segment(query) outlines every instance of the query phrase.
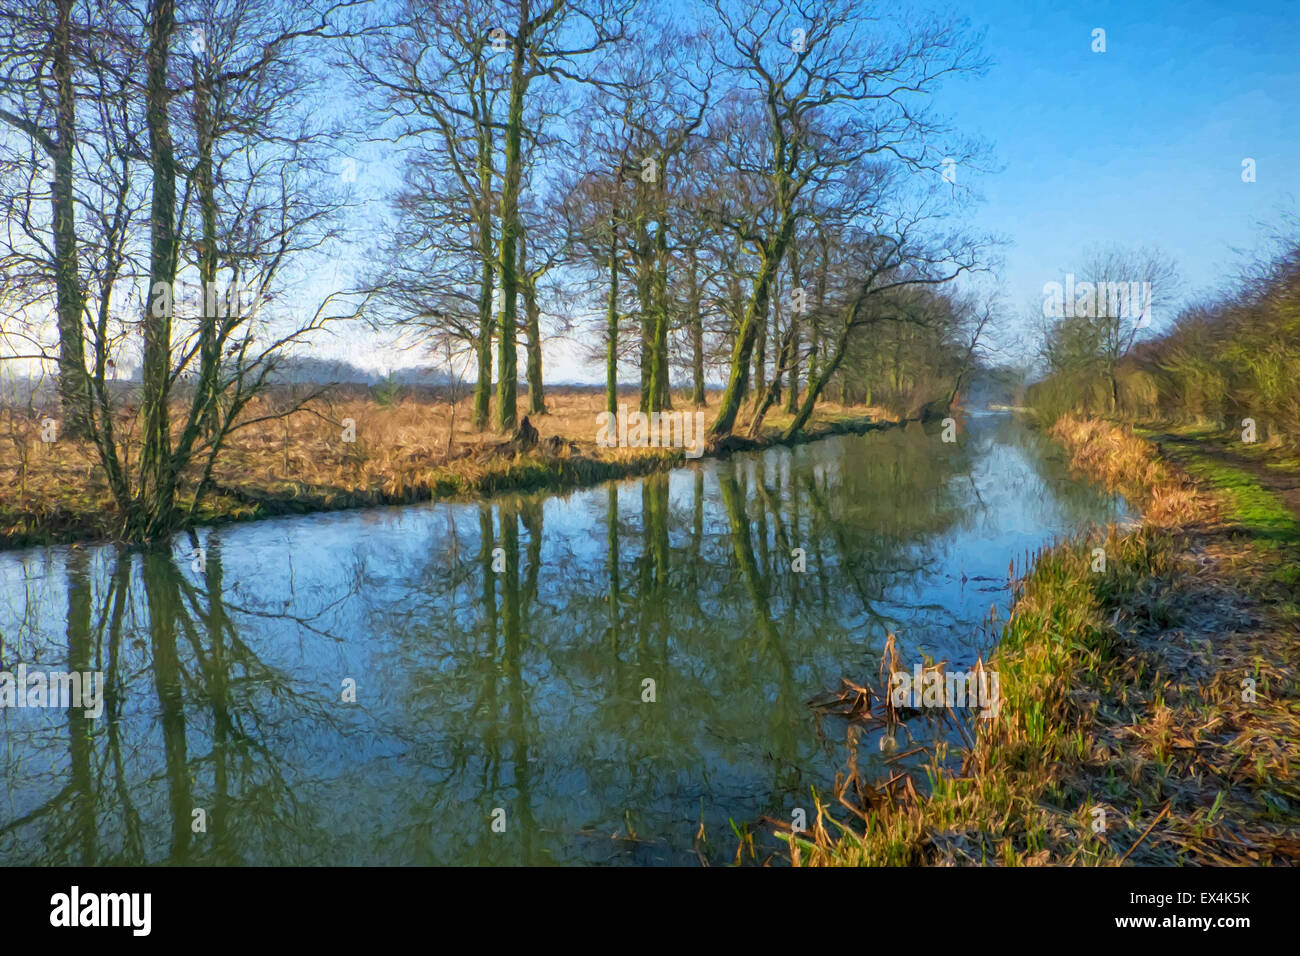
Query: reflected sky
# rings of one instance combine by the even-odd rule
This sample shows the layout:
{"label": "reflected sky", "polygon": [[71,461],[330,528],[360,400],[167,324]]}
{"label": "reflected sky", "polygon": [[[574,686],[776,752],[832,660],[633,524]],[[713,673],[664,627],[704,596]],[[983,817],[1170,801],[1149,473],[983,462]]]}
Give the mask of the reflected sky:
{"label": "reflected sky", "polygon": [[[1,709],[0,862],[7,864],[542,864],[727,862],[736,856],[732,827],[812,806],[810,788],[825,792],[843,761],[843,741],[820,731],[808,699],[847,678],[872,678],[887,633],[896,633],[904,651],[966,667],[990,647],[989,608],[1006,609],[1008,564],[1062,534],[1124,516],[1123,503],[1071,479],[1053,446],[1004,415],[973,415],[951,445],[920,424],[692,465],[673,472],[556,495],[509,495],[481,503],[443,503],[279,519],[178,536],[169,548],[61,547],[0,554],[0,668],[101,669],[109,688],[100,720],[58,710]],[[346,681],[355,681],[356,703],[343,700]]]}

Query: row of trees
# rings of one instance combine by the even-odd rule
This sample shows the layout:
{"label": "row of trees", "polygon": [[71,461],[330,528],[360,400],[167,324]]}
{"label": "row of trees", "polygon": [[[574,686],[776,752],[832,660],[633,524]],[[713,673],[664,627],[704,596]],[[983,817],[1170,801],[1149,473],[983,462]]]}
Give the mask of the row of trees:
{"label": "row of trees", "polygon": [[[849,396],[890,370],[893,391],[952,397],[988,319],[988,309],[951,291],[952,279],[982,267],[988,244],[952,225],[965,200],[952,172],[974,170],[979,156],[934,117],[931,98],[944,79],[981,69],[976,41],[958,23],[864,9],[852,0],[705,0],[670,10],[631,0],[0,0],[0,298],[9,352],[56,366],[63,432],[93,446],[130,538],[160,535],[197,508],[231,433],[258,422],[247,410],[286,352],[337,317],[361,317],[410,330],[433,354],[473,357],[475,424],[509,431],[517,425],[518,346],[525,347],[529,413],[544,412],[543,333],[579,335],[604,357],[612,409],[622,365],[636,363],[645,411],[669,408],[673,375],[687,375],[700,406],[710,372],[725,380],[711,434],[715,441],[734,432],[747,400],[751,433],[780,402],[799,431],[829,387]],[[340,251],[348,197],[338,175],[340,145],[366,138],[396,143],[402,160],[389,230],[365,288],[304,301],[294,282]],[[327,120],[344,84],[364,121],[354,136]],[[116,364],[140,361],[140,389],[115,389]]]}
{"label": "row of trees", "polygon": [[[1170,259],[1157,251],[1108,248],[1093,252],[1071,284],[1075,294],[1061,297],[1068,307],[1043,319],[1038,340],[1043,378],[1029,389],[1028,401],[1049,418],[1072,410],[1149,421],[1193,423],[1237,430],[1252,419],[1256,435],[1295,444],[1300,438],[1300,395],[1294,385],[1300,373],[1300,247],[1292,221],[1284,226],[1271,251],[1248,265],[1235,285],[1210,297],[1187,304],[1168,322],[1162,314],[1174,298],[1178,276]],[[1147,284],[1140,308],[1100,292]]]}
{"label": "row of trees", "polygon": [[1272,256],[1252,267],[1237,285],[1215,299],[1189,307],[1169,333],[1134,350],[1130,393],[1134,411],[1148,416],[1209,422],[1238,431],[1247,417],[1255,421],[1259,438],[1279,439],[1296,447],[1300,440],[1300,314],[1300,241],[1291,238]]}
{"label": "row of trees", "polygon": [[704,405],[709,371],[726,381],[711,436],[730,435],[747,398],[751,433],[778,402],[794,416],[789,431],[802,429],[828,385],[871,365],[861,353],[893,322],[931,323],[930,339],[964,355],[982,311],[945,289],[955,277],[982,267],[988,244],[950,225],[964,198],[951,170],[975,168],[979,155],[933,117],[929,100],[945,78],[982,68],[975,42],[954,23],[871,13],[850,1],[707,0],[671,11],[630,0],[548,4],[406,0],[386,9],[349,53],[347,66],[407,159],[393,234],[374,285],[389,320],[476,357],[475,423],[488,427],[496,356],[496,427],[507,431],[517,422],[516,347],[525,346],[530,414],[543,411],[541,296],[563,332],[577,331],[604,354],[609,407],[614,409],[621,365],[635,363],[645,412],[671,407],[670,379],[689,380],[694,404]]}

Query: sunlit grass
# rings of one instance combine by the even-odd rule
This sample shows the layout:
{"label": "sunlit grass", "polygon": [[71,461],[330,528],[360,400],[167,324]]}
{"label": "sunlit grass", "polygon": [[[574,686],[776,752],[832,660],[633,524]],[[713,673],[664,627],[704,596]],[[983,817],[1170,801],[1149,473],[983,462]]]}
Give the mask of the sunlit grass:
{"label": "sunlit grass", "polygon": [[[507,491],[554,491],[678,466],[688,461],[682,448],[598,447],[598,417],[607,406],[601,389],[557,388],[546,392],[546,413],[529,416],[543,443],[558,438],[560,450],[502,454],[495,450],[511,436],[473,427],[473,401],[467,388],[454,404],[447,395],[385,386],[376,389],[352,388],[329,392],[292,416],[261,421],[233,432],[213,471],[214,487],[201,502],[192,522],[198,524],[371,505],[411,503],[436,498],[478,496]],[[116,508],[89,444],[64,438],[51,443],[41,442],[41,416],[10,409],[0,411],[0,546],[21,546],[61,540],[114,537],[118,529]],[[813,438],[840,430],[859,429],[887,417],[880,408],[820,404],[803,437]],[[263,418],[290,404],[289,395],[273,392],[253,402],[243,416],[246,421]],[[776,442],[791,416],[771,414],[766,419],[757,444]],[[181,504],[188,506],[199,474],[196,468],[186,475]],[[674,408],[692,415],[697,411],[686,393],[674,394]],[[710,395],[712,405],[699,409],[706,430],[716,414],[717,395]],[[136,425],[131,413],[121,414],[118,433],[130,436]],[[639,396],[627,392],[619,401],[635,411]],[[344,441],[344,427],[350,421],[356,440]],[[126,448],[128,460],[139,453],[138,441]],[[527,410],[525,393],[520,398],[520,418]]]}

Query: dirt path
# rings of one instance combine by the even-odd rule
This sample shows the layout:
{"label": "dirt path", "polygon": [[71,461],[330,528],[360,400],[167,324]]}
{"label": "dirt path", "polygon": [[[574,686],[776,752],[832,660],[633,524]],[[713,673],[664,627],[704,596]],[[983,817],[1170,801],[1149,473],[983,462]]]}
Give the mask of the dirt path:
{"label": "dirt path", "polygon": [[1270,467],[1266,451],[1253,449],[1239,442],[1217,437],[1192,438],[1173,434],[1156,432],[1148,435],[1149,440],[1155,442],[1164,456],[1183,467],[1196,458],[1207,458],[1250,474],[1266,489],[1275,493],[1296,517],[1300,518],[1300,470]]}

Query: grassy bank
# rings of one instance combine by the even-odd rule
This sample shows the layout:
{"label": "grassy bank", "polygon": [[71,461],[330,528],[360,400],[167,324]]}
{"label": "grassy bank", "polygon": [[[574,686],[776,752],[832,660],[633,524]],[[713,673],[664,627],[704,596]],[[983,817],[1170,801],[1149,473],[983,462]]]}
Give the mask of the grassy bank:
{"label": "grassy bank", "polygon": [[[1041,552],[1017,587],[1013,609],[990,667],[1000,675],[1002,705],[996,718],[974,720],[970,743],[955,754],[936,744],[920,787],[906,771],[885,780],[861,780],[854,770],[836,786],[835,799],[856,814],[848,827],[832,819],[823,803],[809,832],[790,837],[791,859],[803,865],[1034,864],[1286,864],[1300,857],[1294,765],[1300,752],[1300,715],[1295,682],[1299,619],[1295,573],[1300,553],[1300,522],[1258,479],[1192,446],[1181,459],[1196,481],[1148,441],[1109,423],[1066,417],[1052,428],[1078,471],[1121,493],[1143,512],[1139,528],[1097,531]],[[1105,549],[1105,571],[1094,571],[1097,547]]]}
{"label": "grassy bank", "polygon": [[[247,410],[248,426],[236,430],[213,471],[214,487],[193,510],[188,527],[367,506],[483,496],[505,491],[555,491],[677,467],[687,460],[682,449],[597,447],[597,416],[606,406],[600,390],[573,388],[547,391],[548,413],[530,417],[544,447],[522,454],[498,449],[507,436],[472,429],[470,398],[453,402],[435,393],[414,391],[404,396],[377,395],[363,389],[328,393],[298,413],[276,417],[295,401],[292,394],[269,394]],[[43,415],[12,409],[0,411],[0,549],[67,541],[115,538],[120,523],[93,449],[87,443],[61,438],[50,443],[41,440]],[[862,432],[887,423],[880,409],[821,404],[799,441],[845,432]],[[775,445],[791,416],[771,413],[755,442],[734,439],[724,450]],[[684,396],[675,396],[678,410],[697,411]],[[124,415],[118,432],[129,435],[134,421]],[[636,393],[620,398],[635,411]],[[191,497],[199,475],[187,474]],[[706,429],[715,410],[705,408]],[[343,440],[349,421],[352,441]]]}

